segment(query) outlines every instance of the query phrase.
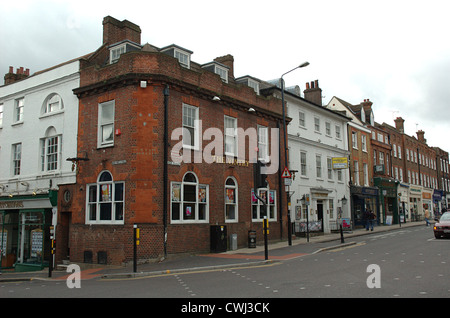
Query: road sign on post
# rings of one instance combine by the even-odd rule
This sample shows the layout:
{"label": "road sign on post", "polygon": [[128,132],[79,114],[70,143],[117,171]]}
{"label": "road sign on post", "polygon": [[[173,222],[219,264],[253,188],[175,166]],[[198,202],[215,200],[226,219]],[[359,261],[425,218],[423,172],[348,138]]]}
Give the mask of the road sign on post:
{"label": "road sign on post", "polygon": [[291,174],[287,167],[284,168],[286,169],[284,169],[281,177],[284,178],[291,178]]}

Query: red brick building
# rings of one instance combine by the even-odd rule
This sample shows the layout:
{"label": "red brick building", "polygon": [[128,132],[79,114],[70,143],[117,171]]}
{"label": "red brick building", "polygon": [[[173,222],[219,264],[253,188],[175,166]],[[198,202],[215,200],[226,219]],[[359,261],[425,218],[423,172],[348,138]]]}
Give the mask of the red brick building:
{"label": "red brick building", "polygon": [[[267,198],[267,215],[262,204],[252,196],[254,158],[252,154],[257,145],[259,158],[266,159],[275,152],[270,147],[279,147],[279,138],[271,133],[282,126],[281,102],[277,99],[259,96],[255,79],[250,77],[234,78],[233,56],[225,55],[201,66],[191,60],[192,51],[173,45],[160,49],[148,44],[140,45],[140,27],[126,20],[120,21],[107,16],[103,21],[103,44],[91,55],[80,63],[80,87],[73,92],[79,97],[78,154],[76,159],[77,183],[67,187],[73,194],[70,202],[60,203],[62,243],[59,260],[65,256],[63,250],[70,248],[70,261],[118,264],[133,260],[133,226],[137,225],[140,230],[140,243],[138,247],[138,259],[151,259],[174,253],[199,252],[221,249],[232,234],[237,234],[237,245],[242,246],[247,244],[249,230],[256,230],[258,241],[262,242],[262,220],[266,214],[270,223],[270,239],[279,239],[287,234],[286,197],[278,171],[268,175],[268,188],[261,190],[260,195]],[[284,162],[283,152],[279,157],[270,156],[270,163]],[[238,127],[249,134],[243,140],[237,136]],[[215,133],[217,129],[222,133],[223,139]]]}

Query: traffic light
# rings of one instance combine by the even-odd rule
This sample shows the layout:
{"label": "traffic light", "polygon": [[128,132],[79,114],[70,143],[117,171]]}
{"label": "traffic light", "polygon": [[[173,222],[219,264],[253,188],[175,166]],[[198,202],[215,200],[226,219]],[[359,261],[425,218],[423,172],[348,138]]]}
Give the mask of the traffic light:
{"label": "traffic light", "polygon": [[267,181],[267,175],[265,174],[261,174],[261,167],[265,166],[258,160],[254,165],[254,176],[253,174],[254,182],[254,188],[256,193],[256,189],[261,188],[266,188],[268,184]]}

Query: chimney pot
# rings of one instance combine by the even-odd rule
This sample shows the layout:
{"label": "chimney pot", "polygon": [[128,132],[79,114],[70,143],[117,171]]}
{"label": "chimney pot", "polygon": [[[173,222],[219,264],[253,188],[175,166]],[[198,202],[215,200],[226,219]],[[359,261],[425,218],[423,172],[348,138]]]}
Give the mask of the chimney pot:
{"label": "chimney pot", "polygon": [[13,74],[14,73],[14,69],[13,66],[9,66],[9,73]]}

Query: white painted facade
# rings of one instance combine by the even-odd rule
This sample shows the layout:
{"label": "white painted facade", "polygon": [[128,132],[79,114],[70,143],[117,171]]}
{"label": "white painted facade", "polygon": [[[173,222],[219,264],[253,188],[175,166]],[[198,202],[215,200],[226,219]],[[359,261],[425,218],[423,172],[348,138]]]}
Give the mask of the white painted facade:
{"label": "white painted facade", "polygon": [[2,112],[0,130],[0,197],[10,197],[48,193],[49,190],[58,190],[58,185],[76,183],[76,172],[72,170],[72,162],[66,161],[67,157],[77,157],[78,100],[72,91],[80,85],[79,66],[79,61],[75,60],[35,74],[17,82],[6,85],[0,87],[0,108]]}
{"label": "white painted facade", "polygon": [[[337,170],[332,168],[331,162],[332,158],[340,157],[348,157],[347,126],[348,118],[325,108],[314,104],[300,97],[300,91],[297,85],[295,90],[286,90],[284,96],[287,107],[287,117],[292,118],[287,128],[288,134],[288,147],[289,151],[288,162],[289,170],[295,170],[295,176],[289,189],[291,196],[291,222],[295,224],[295,232],[303,231],[307,220],[306,215],[306,205],[302,205],[301,200],[304,195],[309,195],[310,201],[308,208],[308,221],[323,227],[325,233],[338,229],[340,218],[350,218],[349,189],[349,174],[348,169]],[[274,95],[281,99],[281,90],[274,90]],[[342,198],[346,197],[347,203],[343,204]],[[284,169],[284,162],[279,165]]]}

